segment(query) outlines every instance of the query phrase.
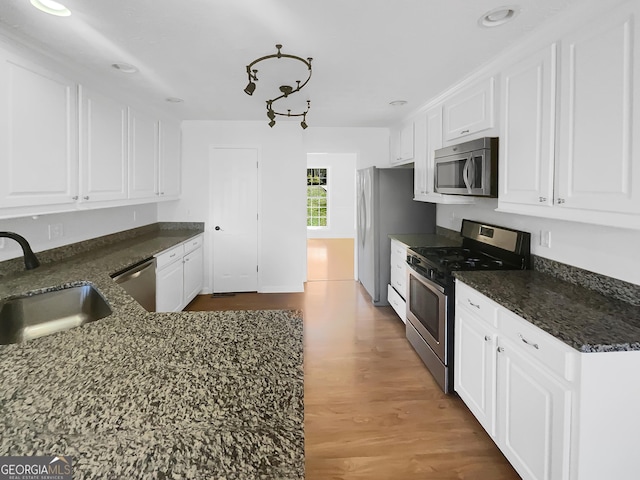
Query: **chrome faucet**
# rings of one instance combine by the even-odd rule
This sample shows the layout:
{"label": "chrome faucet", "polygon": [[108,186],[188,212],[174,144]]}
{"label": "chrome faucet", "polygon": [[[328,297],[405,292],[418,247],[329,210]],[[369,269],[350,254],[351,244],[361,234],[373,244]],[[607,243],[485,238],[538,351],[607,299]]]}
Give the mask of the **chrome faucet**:
{"label": "chrome faucet", "polygon": [[37,258],[31,248],[27,240],[22,236],[12,232],[0,232],[0,237],[10,238],[18,242],[20,245],[23,251],[24,260],[25,264],[25,269],[29,270],[37,268],[41,264]]}

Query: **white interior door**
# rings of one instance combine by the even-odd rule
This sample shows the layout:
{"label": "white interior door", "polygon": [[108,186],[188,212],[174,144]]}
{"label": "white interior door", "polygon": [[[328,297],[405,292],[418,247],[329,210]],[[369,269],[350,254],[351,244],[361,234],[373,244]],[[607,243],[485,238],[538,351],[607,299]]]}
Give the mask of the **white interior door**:
{"label": "white interior door", "polygon": [[211,218],[213,246],[212,276],[214,293],[258,291],[258,209],[257,203],[258,193],[258,150],[254,148],[231,148],[213,147],[211,151],[211,179],[212,193]]}

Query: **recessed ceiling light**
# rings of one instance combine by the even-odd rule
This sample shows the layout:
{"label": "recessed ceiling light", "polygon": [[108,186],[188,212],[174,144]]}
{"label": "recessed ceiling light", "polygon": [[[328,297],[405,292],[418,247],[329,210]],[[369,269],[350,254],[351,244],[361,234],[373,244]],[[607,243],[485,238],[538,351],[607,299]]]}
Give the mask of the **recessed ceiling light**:
{"label": "recessed ceiling light", "polygon": [[388,103],[392,106],[402,106],[407,104],[407,101],[405,100],[395,100]]}
{"label": "recessed ceiling light", "polygon": [[482,27],[489,28],[502,25],[514,19],[520,11],[519,6],[501,6],[493,9],[487,12],[478,20],[478,24]]}
{"label": "recessed ceiling light", "polygon": [[170,103],[180,103],[184,102],[184,100],[180,98],[176,97],[169,97],[165,99],[167,100],[166,101]]}
{"label": "recessed ceiling light", "polygon": [[112,67],[120,72],[130,74],[138,72],[138,68],[133,65],[124,63],[115,63],[111,65],[113,66]]}
{"label": "recessed ceiling light", "polygon": [[52,0],[30,0],[30,3],[36,8],[46,13],[57,16],[71,16],[71,11],[63,5],[59,3]]}

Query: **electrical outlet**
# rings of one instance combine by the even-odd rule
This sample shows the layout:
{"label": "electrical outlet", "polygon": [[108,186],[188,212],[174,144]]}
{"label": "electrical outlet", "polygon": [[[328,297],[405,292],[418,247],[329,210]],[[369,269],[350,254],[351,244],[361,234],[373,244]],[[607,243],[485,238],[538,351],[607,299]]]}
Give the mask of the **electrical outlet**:
{"label": "electrical outlet", "polygon": [[63,237],[63,226],[60,222],[56,224],[51,224],[48,226],[49,232],[49,240],[51,240]]}
{"label": "electrical outlet", "polygon": [[547,248],[551,248],[551,233],[552,232],[543,230],[541,231],[540,232],[540,246]]}

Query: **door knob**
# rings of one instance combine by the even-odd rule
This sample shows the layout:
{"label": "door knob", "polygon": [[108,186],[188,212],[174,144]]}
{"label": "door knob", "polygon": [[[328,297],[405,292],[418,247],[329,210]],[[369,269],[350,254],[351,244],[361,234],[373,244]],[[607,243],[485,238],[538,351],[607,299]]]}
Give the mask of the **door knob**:
{"label": "door knob", "polygon": [[221,230],[220,226],[215,226],[215,230],[217,231]]}

